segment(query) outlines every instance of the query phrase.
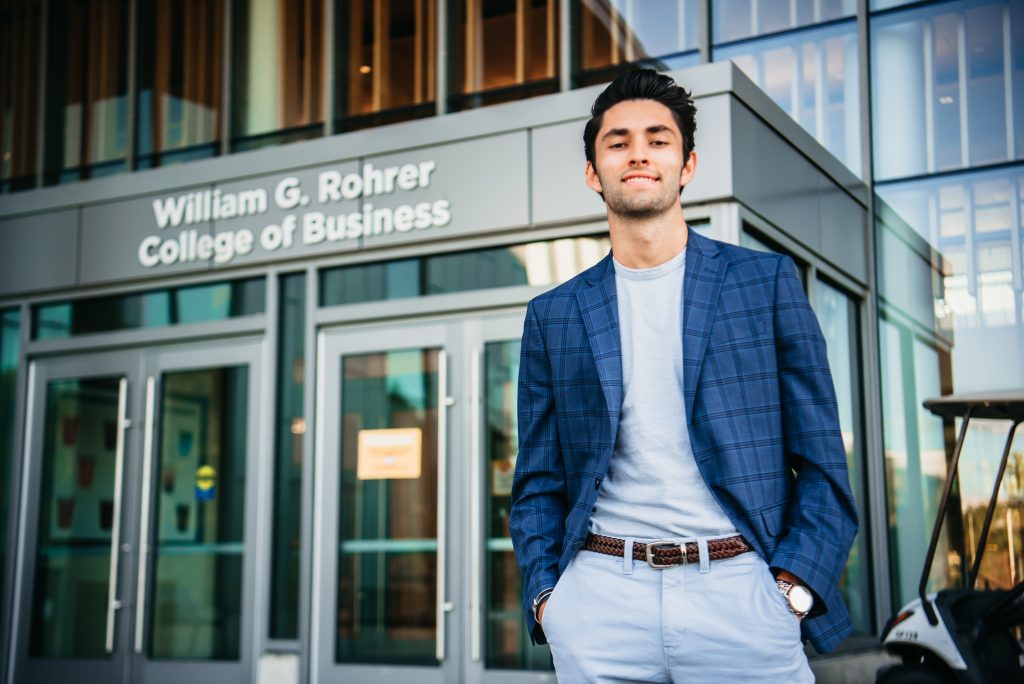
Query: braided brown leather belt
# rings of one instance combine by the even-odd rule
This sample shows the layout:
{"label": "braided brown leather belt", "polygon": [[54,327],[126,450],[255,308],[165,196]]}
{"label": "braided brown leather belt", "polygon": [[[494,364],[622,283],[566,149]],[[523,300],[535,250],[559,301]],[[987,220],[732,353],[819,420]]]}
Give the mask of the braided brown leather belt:
{"label": "braided brown leather belt", "polygon": [[[634,560],[647,562],[652,568],[658,569],[699,562],[699,549],[697,541],[685,543],[686,554],[682,553],[684,544],[670,541],[655,541],[649,543],[633,542],[632,556]],[[753,550],[747,541],[739,535],[727,538],[708,540],[708,555],[711,560],[720,560],[730,558]],[[600,535],[588,534],[584,548],[586,550],[614,556],[622,557],[625,543],[623,539]]]}

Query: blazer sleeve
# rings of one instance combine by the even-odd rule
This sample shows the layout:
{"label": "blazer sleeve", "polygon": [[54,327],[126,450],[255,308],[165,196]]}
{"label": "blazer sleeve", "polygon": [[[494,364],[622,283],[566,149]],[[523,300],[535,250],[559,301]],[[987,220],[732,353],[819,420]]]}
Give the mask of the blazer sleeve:
{"label": "blazer sleeve", "polygon": [[858,526],[856,507],[851,492],[846,454],[840,430],[836,397],[828,361],[825,341],[816,317],[808,302],[792,260],[786,255],[780,259],[776,276],[774,320],[783,434],[787,464],[796,474],[784,533],[769,562],[772,567],[787,570],[803,580],[816,595],[816,604],[811,617],[821,614],[829,609],[822,597],[833,596],[843,572]]}
{"label": "blazer sleeve", "polygon": [[518,387],[518,413],[519,447],[511,496],[510,531],[517,561],[523,576],[523,606],[528,630],[534,643],[545,643],[544,634],[532,615],[532,600],[543,590],[554,587],[558,579],[567,508],[565,471],[558,441],[551,367],[536,310],[536,302],[531,302],[527,309],[522,340]]}

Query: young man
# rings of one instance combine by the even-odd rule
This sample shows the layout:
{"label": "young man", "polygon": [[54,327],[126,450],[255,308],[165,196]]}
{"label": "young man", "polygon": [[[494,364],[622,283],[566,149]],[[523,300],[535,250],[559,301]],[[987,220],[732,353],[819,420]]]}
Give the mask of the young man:
{"label": "young man", "polygon": [[837,586],[858,526],[824,340],[790,258],[719,243],[691,231],[684,221],[679,194],[696,173],[695,108],[689,94],[668,77],[646,69],[619,76],[595,101],[584,135],[587,183],[606,203],[613,253],[579,276],[529,302],[524,326],[518,394],[520,448],[512,496],[511,532],[524,583],[524,610],[533,641],[549,643],[560,682],[804,682],[813,680],[801,643],[805,637],[821,652],[831,650],[850,632],[851,624]]}

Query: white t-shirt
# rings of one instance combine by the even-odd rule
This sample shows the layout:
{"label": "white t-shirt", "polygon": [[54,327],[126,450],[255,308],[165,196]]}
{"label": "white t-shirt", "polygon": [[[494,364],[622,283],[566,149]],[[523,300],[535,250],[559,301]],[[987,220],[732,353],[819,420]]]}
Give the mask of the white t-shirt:
{"label": "white t-shirt", "polygon": [[651,269],[630,269],[614,260],[622,352],[623,398],[616,444],[607,475],[603,481],[590,520],[591,533],[650,540],[737,534],[734,526],[713,497],[696,464],[690,442],[685,411],[682,325],[683,321],[683,283],[686,249],[671,260]]}

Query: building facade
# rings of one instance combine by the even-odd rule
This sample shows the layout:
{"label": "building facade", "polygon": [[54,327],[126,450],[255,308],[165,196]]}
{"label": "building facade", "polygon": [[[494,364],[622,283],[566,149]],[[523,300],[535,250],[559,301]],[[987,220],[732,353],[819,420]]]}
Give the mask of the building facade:
{"label": "building facade", "polygon": [[[52,681],[72,675],[103,681],[551,681],[548,653],[530,645],[519,612],[519,581],[507,531],[510,480],[516,453],[515,393],[522,314],[527,300],[595,263],[609,248],[602,204],[582,183],[582,127],[600,85],[636,63],[671,71],[697,99],[699,169],[681,198],[690,225],[713,237],[794,256],[827,339],[861,528],[842,586],[856,630],[837,656],[812,661],[824,682],[834,664],[875,648],[884,621],[915,593],[956,426],[926,413],[922,400],[951,392],[990,392],[1024,388],[1024,5],[1009,0],[924,2],[881,0],[350,0],[3,0],[0,11],[0,546],[3,550],[2,659],[4,681]],[[958,508],[945,523],[931,587],[956,585],[968,562],[1007,426],[988,423],[967,442]],[[990,587],[1021,581],[1024,445],[1018,437],[981,574]]]}

